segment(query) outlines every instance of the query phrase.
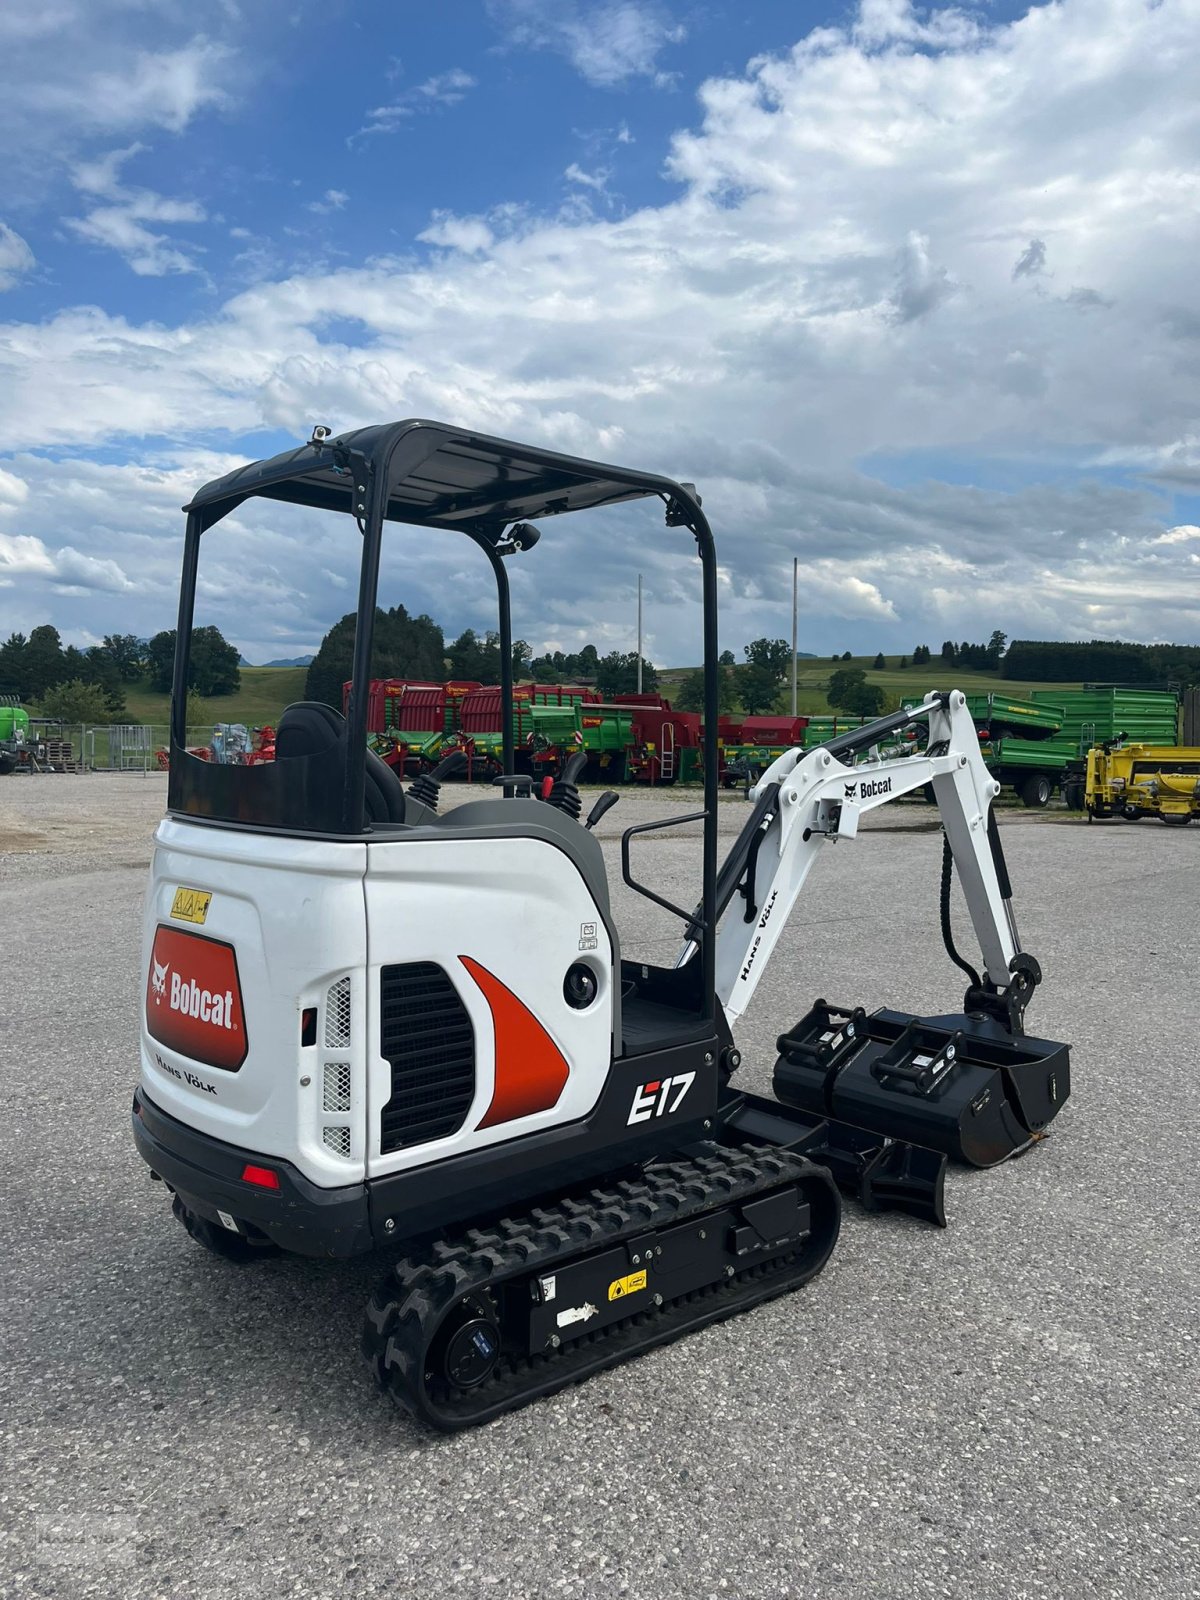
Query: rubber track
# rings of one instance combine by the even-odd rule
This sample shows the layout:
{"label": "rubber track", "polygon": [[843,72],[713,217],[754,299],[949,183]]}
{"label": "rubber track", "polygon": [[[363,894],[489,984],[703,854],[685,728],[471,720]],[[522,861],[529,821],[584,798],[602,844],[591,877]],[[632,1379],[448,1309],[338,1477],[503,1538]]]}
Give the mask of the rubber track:
{"label": "rubber track", "polygon": [[[793,1152],[767,1147],[727,1147],[709,1144],[694,1156],[656,1164],[639,1176],[561,1203],[433,1244],[420,1256],[401,1259],[377,1288],[367,1308],[361,1348],[378,1382],[396,1404],[435,1428],[452,1431],[484,1422],[651,1348],[799,1286],[820,1271],[836,1240],[841,1207],[836,1187],[826,1170]],[[757,1262],[736,1276],[565,1343],[557,1352],[501,1360],[494,1376],[474,1390],[450,1392],[445,1385],[426,1386],[426,1357],[443,1317],[463,1295],[484,1292],[512,1278],[532,1278],[624,1241],[797,1181],[814,1206],[811,1236],[782,1257]]]}

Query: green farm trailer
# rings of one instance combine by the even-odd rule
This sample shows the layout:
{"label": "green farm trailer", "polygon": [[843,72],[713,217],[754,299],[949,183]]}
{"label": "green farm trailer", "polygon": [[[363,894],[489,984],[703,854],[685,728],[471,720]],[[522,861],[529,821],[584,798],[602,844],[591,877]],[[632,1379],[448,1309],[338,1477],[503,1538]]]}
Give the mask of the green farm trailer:
{"label": "green farm trailer", "polygon": [[[1078,689],[1033,690],[1028,703],[1042,711],[1041,720],[1014,725],[1012,711],[992,710],[985,726],[975,714],[986,761],[998,780],[1014,788],[1027,807],[1046,806],[1057,787],[1071,809],[1082,809],[1088,749],[1123,734],[1131,739],[1162,746],[1177,743],[1178,699],[1171,691],[1087,687]],[[1003,696],[970,697],[1002,702]],[[1007,700],[1007,707],[1019,706],[1022,702]]]}

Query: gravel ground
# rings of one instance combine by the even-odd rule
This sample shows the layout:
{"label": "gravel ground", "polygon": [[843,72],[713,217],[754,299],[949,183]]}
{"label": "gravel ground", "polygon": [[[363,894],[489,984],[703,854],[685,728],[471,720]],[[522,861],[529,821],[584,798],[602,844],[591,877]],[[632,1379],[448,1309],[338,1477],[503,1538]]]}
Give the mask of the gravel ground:
{"label": "gravel ground", "polygon": [[[170,1219],[161,1188],[149,1182],[127,1132],[137,1036],[139,903],[163,778],[102,776],[6,780],[0,790],[0,924],[3,928],[7,1107],[2,1126],[6,1242],[0,1266],[7,1351],[0,1372],[0,1596],[313,1596],[710,1597],[901,1600],[911,1597],[1190,1597],[1199,1594],[1196,1165],[1189,1138],[1200,1114],[1195,1058],[1200,829],[1081,825],[1071,817],[1003,816],[1024,941],[1047,972],[1029,1025],[1074,1045],[1075,1094],[1043,1147],[994,1172],[951,1175],[948,1231],[849,1211],[835,1258],[810,1288],[461,1437],[430,1437],[380,1402],[357,1361],[358,1320],[377,1267],[274,1259],[241,1272],[201,1252]],[[821,861],[739,1031],[750,1086],[767,1087],[776,1035],[821,993],[838,1002],[946,1010],[961,990],[936,931],[938,840],[922,807],[890,807],[883,826]],[[697,848],[675,830],[640,842],[639,869],[655,885],[686,896]],[[694,803],[694,797],[627,795],[601,826],[614,869],[620,827]],[[616,902],[632,948],[664,953],[673,930],[623,890]],[[744,813],[736,798],[722,807],[722,831],[732,834]]]}

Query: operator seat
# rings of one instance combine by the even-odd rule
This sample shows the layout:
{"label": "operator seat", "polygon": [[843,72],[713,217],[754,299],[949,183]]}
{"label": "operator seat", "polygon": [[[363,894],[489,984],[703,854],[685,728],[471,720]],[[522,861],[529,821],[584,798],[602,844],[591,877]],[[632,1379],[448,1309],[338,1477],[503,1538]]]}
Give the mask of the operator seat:
{"label": "operator seat", "polygon": [[[338,712],[323,702],[297,702],[286,708],[276,727],[276,761],[331,752],[346,733],[346,719]],[[405,795],[399,776],[369,748],[365,751],[366,761],[364,797],[366,818],[373,825],[402,824],[405,820]]]}

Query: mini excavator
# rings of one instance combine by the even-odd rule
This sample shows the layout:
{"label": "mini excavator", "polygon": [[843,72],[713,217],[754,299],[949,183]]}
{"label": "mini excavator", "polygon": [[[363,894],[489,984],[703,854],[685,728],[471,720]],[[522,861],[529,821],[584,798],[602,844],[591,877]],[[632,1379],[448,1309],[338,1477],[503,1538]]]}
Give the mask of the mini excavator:
{"label": "mini excavator", "polygon": [[[1069,1094],[1068,1047],[1027,1035],[1023,1016],[1042,974],[1019,943],[989,774],[962,693],[943,691],[810,750],[788,749],[760,776],[731,852],[719,862],[717,740],[704,740],[698,901],[677,906],[634,876],[636,843],[683,816],[629,827],[621,839],[622,880],[680,921],[679,953],[667,967],[623,958],[596,821],[616,798],[610,791],[583,817],[576,755],[543,798],[515,767],[508,561],[533,547],[550,518],[655,498],[701,564],[706,729],[717,727],[717,570],[713,536],[693,485],[416,419],[334,435],[318,427],[306,444],[208,483],[188,506],[174,676],[167,815],[158,828],[144,917],[145,996],[132,1134],[187,1233],[226,1260],[248,1264],[276,1249],[332,1259],[380,1250],[388,1268],[366,1309],[362,1349],[380,1387],[403,1408],[439,1430],[467,1428],[809,1281],[835,1248],[844,1191],[871,1212],[893,1209],[942,1225],[946,1160],[988,1167],[1037,1144]],[[201,761],[186,748],[186,702],[197,573],[205,532],[254,496],[334,513],[358,526],[358,603],[348,715],[312,701],[291,705],[278,720],[274,758],[248,766]],[[738,1088],[736,1030],[821,846],[853,839],[867,812],[930,785],[943,819],[942,932],[968,983],[960,1012],[928,1017],[817,1002],[778,1038],[773,1097]],[[408,786],[368,748],[367,703],[381,552],[389,524],[464,534],[491,564],[499,599],[505,772],[484,795],[439,811],[439,792],[461,755]],[[981,952],[978,971],[954,947],[949,918],[951,875],[957,873]]]}

